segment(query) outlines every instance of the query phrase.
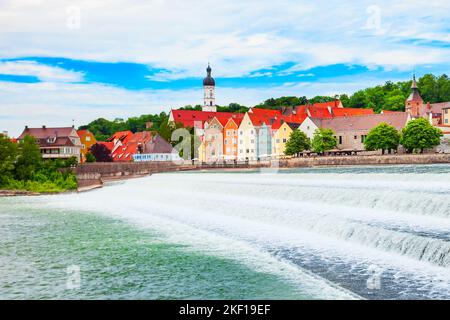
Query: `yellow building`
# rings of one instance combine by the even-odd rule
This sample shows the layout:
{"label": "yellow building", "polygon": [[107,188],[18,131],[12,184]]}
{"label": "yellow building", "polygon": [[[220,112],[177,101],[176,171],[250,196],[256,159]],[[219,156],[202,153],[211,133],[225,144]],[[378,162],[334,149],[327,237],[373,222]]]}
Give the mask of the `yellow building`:
{"label": "yellow building", "polygon": [[272,153],[273,157],[278,158],[284,157],[285,155],[285,150],[286,144],[289,139],[292,132],[298,128],[300,124],[298,123],[291,123],[283,122],[281,125],[274,133],[272,141],[272,147],[273,145]]}
{"label": "yellow building", "polygon": [[86,155],[89,151],[90,147],[96,143],[98,143],[97,142],[94,135],[88,130],[78,130],[77,133],[79,137],[82,144],[81,153],[81,161],[82,163],[86,161]]}
{"label": "yellow building", "polygon": [[203,140],[198,148],[198,161],[202,162],[206,162],[206,148],[205,141]]}
{"label": "yellow building", "polygon": [[450,108],[444,108],[442,111],[442,124],[445,126],[450,126]]}

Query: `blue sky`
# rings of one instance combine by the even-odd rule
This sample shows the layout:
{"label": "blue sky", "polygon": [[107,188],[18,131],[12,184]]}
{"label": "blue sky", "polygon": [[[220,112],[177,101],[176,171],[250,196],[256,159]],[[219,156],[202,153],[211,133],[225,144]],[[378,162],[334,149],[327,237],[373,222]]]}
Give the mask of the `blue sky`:
{"label": "blue sky", "polygon": [[200,104],[202,100],[202,81],[207,63],[211,62],[217,86],[217,103],[223,105],[233,102],[249,105],[256,104],[268,98],[285,95],[308,96],[348,93],[389,80],[396,81],[410,79],[414,69],[419,76],[426,73],[450,74],[450,31],[448,27],[449,1],[412,1],[315,1],[283,0],[279,1],[195,0],[184,1],[146,0],[125,1],[119,0],[100,1],[6,0],[0,3],[0,130],[9,131],[11,135],[18,135],[24,126],[84,124],[98,117],[113,119],[164,111],[190,104]]}

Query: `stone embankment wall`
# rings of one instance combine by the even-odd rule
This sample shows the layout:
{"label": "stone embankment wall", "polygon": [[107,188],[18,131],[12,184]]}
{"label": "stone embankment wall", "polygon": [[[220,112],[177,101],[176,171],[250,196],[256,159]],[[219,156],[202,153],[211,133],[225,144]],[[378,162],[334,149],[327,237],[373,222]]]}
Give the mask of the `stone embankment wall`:
{"label": "stone embankment wall", "polygon": [[301,167],[330,166],[339,166],[346,165],[344,166],[361,165],[383,165],[406,164],[427,164],[450,163],[450,154],[403,154],[399,155],[382,155],[360,156],[335,156],[303,158],[296,158],[285,160],[280,160],[280,167],[286,167],[290,168]]}
{"label": "stone embankment wall", "polygon": [[403,154],[399,155],[342,156],[310,157],[304,157],[273,161],[265,161],[246,163],[216,163],[208,164],[192,163],[178,164],[171,162],[149,162],[127,163],[92,163],[80,165],[74,170],[77,178],[80,191],[100,187],[107,181],[140,177],[156,173],[167,172],[195,170],[220,169],[252,169],[272,167],[288,168],[305,167],[332,166],[373,165],[406,164],[427,164],[450,163],[450,154],[426,154],[418,155]]}

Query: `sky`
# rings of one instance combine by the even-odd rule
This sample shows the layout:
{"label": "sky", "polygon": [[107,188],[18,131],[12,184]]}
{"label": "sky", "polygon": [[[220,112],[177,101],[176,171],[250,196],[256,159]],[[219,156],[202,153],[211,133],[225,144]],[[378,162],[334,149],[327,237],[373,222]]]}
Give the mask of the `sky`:
{"label": "sky", "polygon": [[10,136],[18,136],[25,126],[80,126],[100,117],[112,119],[149,114],[202,103],[202,79],[209,61],[216,84],[216,103],[223,106],[233,102],[251,106],[270,98],[290,95],[301,96],[332,95],[352,92],[388,81],[410,80],[415,69],[417,77],[427,73],[450,74],[450,0],[408,1],[378,1],[228,0],[11,0],[0,0],[0,132],[8,131]]}

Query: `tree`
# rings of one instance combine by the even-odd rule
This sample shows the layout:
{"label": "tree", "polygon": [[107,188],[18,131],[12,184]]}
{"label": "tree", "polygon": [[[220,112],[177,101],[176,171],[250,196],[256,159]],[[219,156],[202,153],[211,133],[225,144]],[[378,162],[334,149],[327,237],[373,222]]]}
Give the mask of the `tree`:
{"label": "tree", "polygon": [[370,151],[377,150],[381,150],[384,155],[386,149],[390,154],[392,149],[397,149],[400,141],[400,135],[396,128],[385,123],[381,123],[370,130],[364,142],[365,149]]}
{"label": "tree", "polygon": [[106,146],[102,144],[97,143],[93,145],[92,145],[89,151],[95,158],[97,162],[112,162],[113,160],[111,156],[110,151]]}
{"label": "tree", "polygon": [[299,130],[294,130],[290,135],[290,136],[287,142],[286,141],[285,152],[283,152],[287,155],[296,155],[301,152],[305,150],[309,150],[310,146],[310,141],[308,137],[307,137],[305,133]]}
{"label": "tree", "polygon": [[91,163],[96,162],[96,160],[95,156],[91,153],[90,152],[86,154],[86,161],[87,163]]}
{"label": "tree", "polygon": [[19,156],[16,163],[15,168],[15,175],[16,179],[25,181],[32,180],[34,175],[39,169],[42,163],[42,158],[41,153],[39,147],[36,142],[35,138],[29,135],[26,135],[19,145]]}
{"label": "tree", "polygon": [[401,143],[405,148],[408,152],[412,152],[416,149],[419,149],[421,153],[423,153],[423,149],[432,148],[440,144],[440,139],[443,135],[441,130],[432,126],[429,121],[423,118],[413,120],[409,121],[405,128],[403,128],[402,132]]}
{"label": "tree", "polygon": [[365,92],[362,90],[358,90],[360,91],[356,91],[350,98],[349,103],[349,107],[354,108],[365,108],[367,105],[367,98]]}
{"label": "tree", "polygon": [[6,184],[8,180],[12,178],[14,170],[14,166],[17,156],[17,146],[15,143],[11,142],[9,138],[4,135],[0,134],[0,187]]}
{"label": "tree", "polygon": [[314,152],[322,154],[324,152],[332,149],[336,147],[337,146],[337,142],[336,140],[334,131],[331,129],[326,129],[320,128],[315,131],[313,138],[311,142],[311,148]]}

